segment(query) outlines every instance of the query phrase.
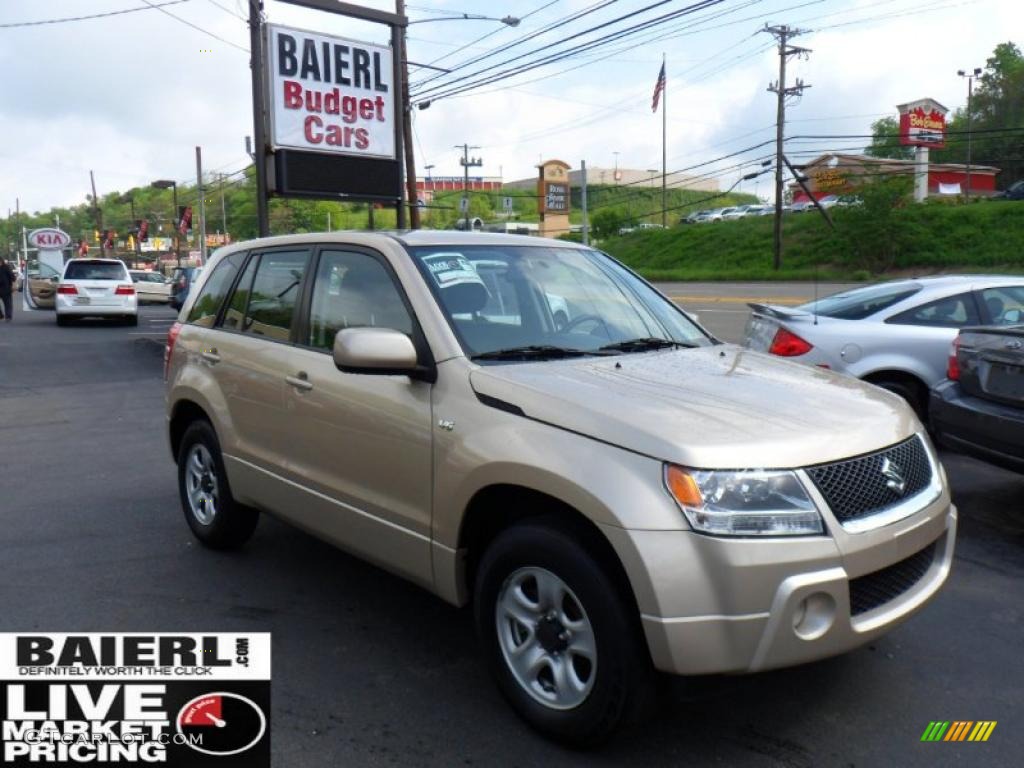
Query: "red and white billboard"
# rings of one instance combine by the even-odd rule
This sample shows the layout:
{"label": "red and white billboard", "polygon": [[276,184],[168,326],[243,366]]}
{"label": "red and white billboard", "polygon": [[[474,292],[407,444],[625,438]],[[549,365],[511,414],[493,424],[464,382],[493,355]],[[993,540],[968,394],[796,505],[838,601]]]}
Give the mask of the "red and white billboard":
{"label": "red and white billboard", "polygon": [[268,68],[267,87],[270,96],[271,142],[274,146],[332,154],[396,158],[393,53],[386,47],[275,25],[268,25]]}
{"label": "red and white billboard", "polygon": [[927,98],[898,106],[900,117],[900,144],[910,146],[920,146],[941,149],[945,147],[946,120],[947,109],[933,99]]}

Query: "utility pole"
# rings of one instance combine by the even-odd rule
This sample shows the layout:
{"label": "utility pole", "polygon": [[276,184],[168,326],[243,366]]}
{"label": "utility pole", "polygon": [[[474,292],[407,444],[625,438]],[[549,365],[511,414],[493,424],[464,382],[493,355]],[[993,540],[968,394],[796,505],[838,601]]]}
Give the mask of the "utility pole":
{"label": "utility pole", "polygon": [[480,147],[465,144],[454,146],[463,150],[463,157],[459,160],[464,169],[463,203],[464,211],[464,231],[470,231],[469,203],[468,191],[469,189],[469,168],[482,166],[482,158],[469,158],[469,151]]}
{"label": "utility pole", "polygon": [[197,189],[199,201],[199,228],[200,250],[200,260],[202,265],[206,265],[207,257],[206,232],[205,199],[205,189],[203,183],[202,168],[201,147],[196,145],[196,157]]}
{"label": "utility pole", "polygon": [[965,200],[969,203],[971,194],[971,171],[972,149],[972,110],[973,80],[982,73],[982,68],[974,68],[971,73],[967,73],[963,70],[958,70],[958,76],[965,77],[968,81],[967,120],[967,147],[966,170],[966,179]]}
{"label": "utility pole", "polygon": [[100,247],[101,256],[105,256],[105,237],[103,237],[102,213],[99,207],[94,178],[94,173],[90,169],[90,179],[92,194],[93,210],[96,229],[101,234]]}
{"label": "utility pole", "polygon": [[782,264],[783,169],[784,165],[783,149],[784,137],[786,99],[791,96],[799,96],[807,86],[798,78],[795,86],[786,87],[786,64],[789,57],[809,54],[810,50],[788,44],[790,39],[806,32],[786,25],[776,26],[766,25],[762,31],[767,32],[777,39],[780,63],[779,79],[774,84],[770,84],[767,90],[777,94],[777,119],[775,186],[774,255],[774,269],[779,270]]}
{"label": "utility pole", "polygon": [[257,191],[257,228],[259,237],[269,236],[267,171],[266,166],[267,153],[266,148],[264,91],[263,82],[262,18],[263,0],[248,0],[249,8],[250,46],[251,55],[253,116],[254,124],[254,148],[253,157],[256,171]]}
{"label": "utility pole", "polygon": [[224,243],[227,243],[227,234],[226,211],[224,191],[224,174],[219,174],[219,180],[220,198],[222,217],[222,232],[224,236]]}
{"label": "utility pole", "polygon": [[[401,28],[401,51],[402,75],[401,103],[404,117],[403,126],[404,139],[403,143],[406,174],[407,196],[409,204],[409,222],[412,229],[420,229],[420,210],[418,204],[418,192],[416,182],[416,177],[412,130],[412,114],[409,90],[409,78],[406,36],[406,26]],[[396,0],[396,14],[405,17],[405,0]]]}
{"label": "utility pole", "polygon": [[587,187],[587,173],[585,160],[581,160],[581,198],[582,220],[582,241],[584,245],[589,245],[588,210]]}

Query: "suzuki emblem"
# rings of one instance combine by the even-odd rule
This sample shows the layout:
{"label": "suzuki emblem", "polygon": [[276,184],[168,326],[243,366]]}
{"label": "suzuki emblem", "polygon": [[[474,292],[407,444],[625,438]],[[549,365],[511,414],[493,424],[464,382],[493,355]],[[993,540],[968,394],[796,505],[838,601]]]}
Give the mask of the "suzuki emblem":
{"label": "suzuki emblem", "polygon": [[887,480],[886,485],[889,489],[901,495],[905,492],[906,485],[906,481],[902,473],[902,469],[888,458],[884,458],[882,462],[881,473]]}

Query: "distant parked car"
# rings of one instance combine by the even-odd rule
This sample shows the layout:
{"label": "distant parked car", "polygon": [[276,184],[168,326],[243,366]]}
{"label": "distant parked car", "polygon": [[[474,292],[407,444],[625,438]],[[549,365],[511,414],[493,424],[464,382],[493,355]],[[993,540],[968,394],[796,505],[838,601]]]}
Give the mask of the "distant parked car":
{"label": "distant parked car", "polygon": [[731,220],[741,218],[745,216],[748,208],[752,206],[743,205],[724,210],[722,213],[722,220]]}
{"label": "distant parked car", "polygon": [[819,198],[818,201],[822,208],[828,209],[834,207],[839,204],[840,199],[838,195],[829,195]]}
{"label": "distant parked car", "polygon": [[788,211],[794,213],[801,213],[813,207],[813,202],[807,200],[792,203],[788,207]]}
{"label": "distant parked car", "polygon": [[642,222],[637,225],[636,229],[641,230],[651,230],[664,229],[664,226],[662,224],[653,222]]}
{"label": "distant parked car", "polygon": [[931,424],[939,441],[947,446],[1006,468],[1024,473],[1024,311],[1017,308],[1005,311],[1003,317],[1016,321],[1014,325],[997,325],[963,329],[955,340],[949,360],[947,379],[932,390],[930,401]]}
{"label": "distant parked car", "polygon": [[708,221],[716,222],[725,220],[727,214],[730,214],[736,210],[736,207],[727,207],[713,210],[709,212]]}
{"label": "distant parked car", "polygon": [[198,279],[202,271],[202,267],[176,267],[171,276],[171,280],[169,300],[169,304],[176,309],[180,309],[183,305],[189,294],[191,287]]}
{"label": "distant parked car", "polygon": [[135,286],[139,301],[166,303],[170,301],[171,282],[163,274],[154,271],[130,270],[130,274]]}
{"label": "distant parked car", "polygon": [[97,317],[119,319],[136,326],[138,322],[137,297],[135,287],[123,261],[113,259],[88,258],[84,259],[73,259],[65,264],[63,273],[57,285],[56,316],[57,325],[66,326],[71,320],[84,317]]}
{"label": "distant parked car", "polygon": [[793,308],[750,303],[753,313],[747,327],[745,345],[752,349],[843,372],[899,394],[911,404],[922,418],[927,416],[928,390],[945,378],[949,346],[962,327],[998,322],[1010,310],[1024,311],[1024,276],[964,276],[934,277],[886,282],[846,291]]}
{"label": "distant parked car", "polygon": [[1015,183],[1001,192],[994,194],[993,198],[1012,200],[1024,200],[1024,179]]}

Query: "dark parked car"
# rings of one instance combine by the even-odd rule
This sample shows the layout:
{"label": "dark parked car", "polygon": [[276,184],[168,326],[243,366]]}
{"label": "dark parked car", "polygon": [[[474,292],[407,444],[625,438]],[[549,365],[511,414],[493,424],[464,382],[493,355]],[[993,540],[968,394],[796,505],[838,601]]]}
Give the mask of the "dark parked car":
{"label": "dark parked car", "polygon": [[171,278],[170,298],[169,302],[172,307],[179,310],[183,305],[188,296],[191,287],[199,277],[202,271],[202,267],[179,267],[174,269]]}
{"label": "dark parked car", "polygon": [[963,329],[954,343],[949,362],[948,380],[932,389],[930,403],[931,424],[939,441],[950,448],[964,452],[1008,469],[1024,473],[1024,311],[1016,309],[1006,313],[1017,324]]}
{"label": "dark parked car", "polygon": [[993,197],[996,198],[1012,200],[1024,200],[1024,179],[1015,183],[1005,190],[994,195]]}

